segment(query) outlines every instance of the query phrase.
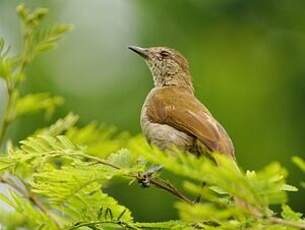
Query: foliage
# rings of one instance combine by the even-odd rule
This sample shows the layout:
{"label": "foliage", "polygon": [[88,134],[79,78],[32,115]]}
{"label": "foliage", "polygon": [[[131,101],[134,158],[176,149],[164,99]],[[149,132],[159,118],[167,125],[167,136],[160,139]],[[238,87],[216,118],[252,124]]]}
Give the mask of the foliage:
{"label": "foliage", "polygon": [[[305,172],[305,160],[299,157],[293,157],[293,159],[292,159],[295,164],[304,172]],[[302,182],[301,184],[304,189],[305,187],[305,182]]]}
{"label": "foliage", "polygon": [[95,123],[91,123],[81,128],[75,127],[71,127],[66,134],[68,138],[72,140],[74,143],[87,146],[87,151],[91,154],[99,156],[104,157],[108,155],[113,152],[117,151],[126,145],[128,141],[129,134],[125,132],[124,133],[116,134],[116,127],[99,126]]}
{"label": "foliage", "polygon": [[56,46],[57,42],[62,38],[63,34],[73,28],[69,25],[61,24],[54,26],[49,29],[40,29],[39,27],[43,18],[44,18],[47,13],[47,9],[39,8],[31,11],[22,4],[17,7],[17,11],[22,23],[23,29],[23,48],[17,56],[9,56],[9,46],[6,46],[4,40],[0,38],[0,78],[4,79],[6,83],[8,96],[8,103],[7,103],[4,117],[3,126],[0,130],[0,145],[3,141],[6,130],[11,122],[12,122],[19,116],[32,112],[36,112],[41,110],[45,110],[47,116],[50,116],[54,110],[56,106],[61,105],[64,100],[60,97],[51,97],[48,93],[30,94],[23,97],[20,96],[19,87],[26,77],[25,70],[26,66],[38,55]]}
{"label": "foliage", "polygon": [[[213,159],[200,157],[174,150],[165,152],[148,145],[142,136],[132,137],[125,133],[118,134],[113,127],[99,126],[93,123],[83,127],[76,127],[78,116],[71,113],[48,127],[40,129],[17,145],[7,142],[3,154],[0,158],[0,182],[10,187],[10,192],[0,194],[0,199],[12,209],[1,209],[0,222],[5,229],[178,229],[277,229],[282,230],[305,229],[305,222],[301,214],[291,209],[287,202],[287,192],[297,192],[297,188],[286,183],[287,170],[275,161],[259,171],[243,171],[230,159],[218,153],[213,153]],[[0,41],[0,76],[6,81],[9,95],[9,99],[3,123],[0,127],[0,145],[4,142],[6,129],[19,116],[42,110],[49,116],[62,101],[61,97],[53,97],[48,94],[30,94],[20,97],[18,89],[19,85],[25,77],[25,67],[36,55],[55,46],[57,42],[70,27],[63,25],[56,26],[42,33],[36,30],[46,13],[46,9],[29,10],[21,4],[17,9],[24,27],[24,49],[18,57],[9,57],[3,40]],[[131,211],[104,191],[117,176],[129,182],[139,181],[144,186],[151,185],[170,193],[180,199],[175,204],[180,216],[180,220],[171,220],[164,222],[140,223],[134,220]],[[163,171],[168,171],[181,179],[183,191],[178,190],[174,185],[160,176],[156,165],[163,165]],[[305,168],[305,162],[296,156],[293,160],[303,171]],[[274,209],[274,205],[281,206],[282,211],[279,215]],[[193,203],[190,197],[195,199],[198,195],[202,198]]]}

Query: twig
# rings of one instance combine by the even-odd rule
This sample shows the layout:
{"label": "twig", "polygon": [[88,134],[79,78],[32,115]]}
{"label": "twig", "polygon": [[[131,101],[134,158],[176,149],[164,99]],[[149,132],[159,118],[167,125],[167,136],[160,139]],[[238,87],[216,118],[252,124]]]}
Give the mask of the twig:
{"label": "twig", "polygon": [[72,230],[77,229],[83,227],[89,227],[89,228],[98,226],[99,225],[112,224],[120,226],[126,228],[124,229],[129,229],[138,230],[139,228],[137,227],[122,221],[116,220],[111,220],[107,221],[100,221],[88,223],[79,223],[75,225],[68,229]]}
{"label": "twig", "polygon": [[[61,225],[50,215],[49,211],[38,198],[35,194],[27,190],[25,195],[25,191],[14,183],[12,183],[8,180],[0,176],[0,182],[7,184],[26,197],[40,210],[48,216],[54,223],[58,228]],[[186,196],[173,185],[169,182],[164,180],[161,178],[150,178],[149,180],[151,184],[152,184],[156,187],[168,192],[176,197],[181,200],[189,204],[194,205],[193,201]],[[264,220],[274,224],[277,224],[296,228],[305,230],[305,223],[297,222],[286,220],[277,217],[273,217],[261,218],[263,216],[253,215],[255,218]],[[102,221],[90,223],[80,223],[70,228],[71,230],[76,229],[83,226],[88,226],[88,227],[100,224],[115,224],[131,229],[138,229],[139,226],[135,225],[131,225],[125,222],[117,220],[113,220],[111,221]],[[99,164],[107,166],[117,170],[121,170],[122,168],[104,160],[97,157],[91,156],[84,154],[76,154],[90,160],[92,160]],[[144,180],[144,174],[125,174],[125,176],[131,177],[136,179],[139,181]],[[23,183],[25,190],[26,188],[25,182],[19,179],[21,183]]]}
{"label": "twig", "polygon": [[[46,214],[50,217],[48,209],[47,209],[37,197],[36,195],[30,192],[29,195],[29,200],[39,208],[42,212]],[[57,225],[59,225],[55,220],[53,221],[56,222]]]}
{"label": "twig", "polygon": [[[169,182],[166,181],[162,179],[151,178],[150,180],[151,184],[152,184],[157,187],[170,193],[179,199],[189,204],[194,204],[192,201],[174,186]],[[266,220],[272,223],[287,226],[293,227],[301,229],[305,229],[305,223],[300,223],[282,219],[280,218],[274,217],[270,217],[266,219]],[[97,162],[111,167],[120,170],[121,168],[98,158],[89,156],[92,160],[96,160]],[[141,180],[145,179],[140,175],[142,174],[135,175],[131,175],[129,174],[125,176],[129,176],[138,179],[136,180]],[[261,218],[256,215],[255,218]]]}
{"label": "twig", "polygon": [[0,130],[0,147],[1,147],[4,140],[5,134],[7,129],[9,125],[9,124],[6,119],[5,121],[4,119],[3,124]]}
{"label": "twig", "polygon": [[115,169],[120,170],[121,168],[113,164],[101,159],[97,157],[91,156],[89,156],[85,154],[77,154],[84,157],[85,157],[85,158],[93,160],[97,162],[98,163],[111,167]]}
{"label": "twig", "polygon": [[10,112],[11,102],[11,98],[12,96],[9,89],[8,92],[8,100],[6,105],[4,114],[3,118],[3,122],[2,125],[0,120],[0,150],[1,148],[1,147],[5,138],[5,135],[8,128],[10,124],[9,119],[8,121],[8,117]]}
{"label": "twig", "polygon": [[14,183],[13,183],[7,179],[2,176],[0,178],[0,183],[2,183],[8,185],[19,193],[23,195],[23,196],[27,196],[29,194],[25,194],[24,190],[23,190],[18,186]]}
{"label": "twig", "polygon": [[[175,196],[179,199],[185,201],[186,203],[193,204],[193,202],[186,196],[174,186],[170,183],[162,179],[151,178],[150,181],[153,185],[161,189],[171,193],[171,194]],[[89,159],[94,160],[99,163],[113,168],[118,170],[122,169],[121,168],[108,162],[101,159],[97,157],[85,155],[81,155]],[[133,175],[135,174],[127,174],[126,176],[135,178],[135,179],[139,180],[143,180],[143,178],[141,174]]]}
{"label": "twig", "polygon": [[24,190],[15,183],[1,176],[0,178],[0,182],[5,184],[9,186],[15,190],[19,193],[26,198],[35,206],[42,212],[49,217],[58,228],[60,228],[60,224],[58,223],[56,219],[53,218],[49,211],[43,204],[35,194],[27,190],[26,183],[19,178],[18,179],[19,182],[23,184]]}
{"label": "twig", "polygon": [[[2,146],[5,139],[5,136],[8,128],[11,122],[12,122],[10,117],[12,108],[12,106],[14,102],[12,99],[13,93],[16,88],[17,90],[21,82],[21,80],[19,79],[8,79],[5,81],[7,89],[8,101],[5,108],[2,125],[0,120],[0,150]],[[28,39],[29,41],[29,31],[24,31],[23,34],[23,50],[20,64],[19,65],[14,71],[18,71],[20,73],[24,73],[24,72],[26,68],[29,63],[27,58],[29,50]]]}
{"label": "twig", "polygon": [[185,203],[193,204],[192,200],[191,200],[187,197],[175,187],[170,183],[165,181],[162,179],[156,179],[152,178],[150,181],[152,184],[159,188],[169,192],[181,200],[187,202]]}
{"label": "twig", "polygon": [[133,223],[129,223],[124,221],[116,220],[110,220],[108,221],[98,221],[86,223],[78,223],[68,229],[70,230],[74,230],[83,227],[96,227],[100,225],[104,225],[108,224],[117,225],[122,227],[125,229],[139,230],[148,229],[160,229],[158,230],[166,229],[168,230],[169,228],[170,227],[154,226],[154,223],[139,223],[137,222]]}
{"label": "twig", "polygon": [[272,223],[277,224],[288,226],[300,229],[305,229],[305,223],[300,223],[287,220],[282,219],[280,218],[274,217],[270,217],[266,220]]}

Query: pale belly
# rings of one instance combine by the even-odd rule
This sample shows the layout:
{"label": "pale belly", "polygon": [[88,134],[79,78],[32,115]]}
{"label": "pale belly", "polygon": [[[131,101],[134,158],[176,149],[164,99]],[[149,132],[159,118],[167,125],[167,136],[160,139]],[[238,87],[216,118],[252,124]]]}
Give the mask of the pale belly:
{"label": "pale belly", "polygon": [[145,114],[142,114],[141,119],[141,127],[144,135],[150,144],[155,145],[161,149],[163,150],[168,149],[175,147],[184,151],[190,151],[193,147],[195,141],[193,137],[172,127],[168,125],[164,124],[153,123],[149,121]]}

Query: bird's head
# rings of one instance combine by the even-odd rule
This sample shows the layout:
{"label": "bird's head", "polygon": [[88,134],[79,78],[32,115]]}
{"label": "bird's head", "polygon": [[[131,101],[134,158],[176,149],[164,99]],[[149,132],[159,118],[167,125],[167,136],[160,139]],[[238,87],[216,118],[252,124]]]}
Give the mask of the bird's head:
{"label": "bird's head", "polygon": [[191,76],[189,70],[189,66],[187,60],[176,50],[164,47],[158,47],[144,48],[133,46],[129,46],[128,48],[138,54],[144,58],[153,76],[154,83],[156,87],[171,86],[187,87],[193,91]]}

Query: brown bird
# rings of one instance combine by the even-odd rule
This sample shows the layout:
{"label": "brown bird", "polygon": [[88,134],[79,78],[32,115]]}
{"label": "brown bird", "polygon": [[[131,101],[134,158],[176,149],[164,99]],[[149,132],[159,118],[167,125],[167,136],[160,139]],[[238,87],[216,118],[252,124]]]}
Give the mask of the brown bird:
{"label": "brown bird", "polygon": [[154,83],[154,87],[147,96],[141,111],[141,127],[144,134],[149,143],[157,146],[163,150],[177,147],[182,150],[191,152],[197,155],[206,154],[216,151],[225,154],[235,159],[234,148],[231,140],[227,133],[220,123],[215,119],[209,111],[194,95],[194,90],[187,60],[177,51],[169,48],[163,47],[142,48],[134,46],[127,47],[144,58],[152,74]]}

